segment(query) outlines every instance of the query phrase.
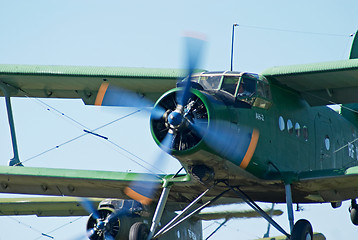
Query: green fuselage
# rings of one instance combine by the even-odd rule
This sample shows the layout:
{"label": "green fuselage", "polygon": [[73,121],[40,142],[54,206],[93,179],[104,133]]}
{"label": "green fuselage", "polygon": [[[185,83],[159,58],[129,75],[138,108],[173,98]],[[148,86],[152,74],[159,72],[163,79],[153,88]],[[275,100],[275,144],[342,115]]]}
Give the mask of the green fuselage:
{"label": "green fuselage", "polygon": [[[301,180],[317,177],[340,175],[348,168],[358,164],[358,153],[354,141],[357,137],[357,130],[354,125],[337,112],[325,106],[317,107],[312,107],[297,93],[287,88],[270,83],[270,99],[266,99],[264,105],[256,104],[258,99],[262,99],[257,93],[245,99],[239,99],[237,95],[231,98],[225,97],[227,93],[220,90],[195,89],[191,92],[200,99],[207,110],[208,132],[216,131],[220,142],[225,141],[228,146],[243,152],[239,154],[225,154],[226,151],[209,144],[205,136],[199,141],[186,149],[174,149],[172,153],[191,174],[195,166],[205,166],[213,170],[215,182],[228,182],[232,185],[239,185],[247,191],[253,199],[261,201],[284,202],[284,196],[283,183],[293,183],[293,197],[295,202],[316,202],[335,201],[348,199],[350,196],[323,197],[319,195],[312,197],[313,188],[296,186],[295,183]],[[230,129],[237,135],[243,134],[242,127],[251,129],[247,138],[236,141],[231,136],[220,138],[220,130],[213,130],[209,125],[216,121],[224,121],[230,124]],[[175,89],[165,94],[158,102],[167,100],[169,95],[181,89]],[[154,139],[160,144],[155,133],[153,133]],[[222,80],[221,87],[225,79],[225,75]],[[239,87],[237,87],[235,93],[237,94]],[[179,139],[185,139],[181,135]]]}

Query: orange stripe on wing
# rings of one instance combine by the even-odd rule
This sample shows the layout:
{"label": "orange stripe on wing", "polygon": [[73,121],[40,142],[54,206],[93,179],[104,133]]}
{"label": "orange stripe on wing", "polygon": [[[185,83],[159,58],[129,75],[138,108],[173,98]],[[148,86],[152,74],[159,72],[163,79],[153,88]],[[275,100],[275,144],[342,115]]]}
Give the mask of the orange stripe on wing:
{"label": "orange stripe on wing", "polygon": [[247,151],[243,159],[243,160],[240,165],[241,168],[246,169],[246,168],[250,162],[255,151],[259,137],[259,131],[255,129],[254,129],[252,134],[250,143]]}
{"label": "orange stripe on wing", "polygon": [[153,200],[140,194],[133,190],[129,187],[126,187],[124,190],[124,192],[126,195],[134,200],[139,201],[141,203],[145,205],[149,205],[152,201]]}
{"label": "orange stripe on wing", "polygon": [[95,102],[96,107],[97,106],[101,106],[104,98],[104,96],[108,88],[109,84],[108,82],[103,82],[100,87],[98,92],[97,95]]}

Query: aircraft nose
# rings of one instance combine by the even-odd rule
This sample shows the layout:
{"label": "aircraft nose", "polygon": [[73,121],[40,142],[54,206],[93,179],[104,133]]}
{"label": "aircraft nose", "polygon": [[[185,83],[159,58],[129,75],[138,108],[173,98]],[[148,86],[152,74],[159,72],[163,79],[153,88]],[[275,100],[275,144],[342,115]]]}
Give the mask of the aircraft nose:
{"label": "aircraft nose", "polygon": [[168,117],[168,123],[175,127],[181,126],[179,125],[183,122],[183,118],[182,114],[176,111],[172,112],[171,112]]}

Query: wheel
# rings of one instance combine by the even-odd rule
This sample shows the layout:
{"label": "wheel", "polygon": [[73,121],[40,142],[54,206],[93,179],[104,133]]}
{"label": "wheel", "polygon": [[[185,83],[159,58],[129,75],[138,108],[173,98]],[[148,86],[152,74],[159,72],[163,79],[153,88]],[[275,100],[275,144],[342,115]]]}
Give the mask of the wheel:
{"label": "wheel", "polygon": [[351,220],[354,225],[358,226],[358,218],[357,209],[355,208],[350,208],[350,214]]}
{"label": "wheel", "polygon": [[148,228],[147,224],[146,224],[142,222],[135,222],[131,227],[129,233],[129,240],[146,240],[148,236],[149,232],[149,228]]}
{"label": "wheel", "polygon": [[309,221],[305,220],[306,219],[302,219],[298,221],[294,225],[291,236],[291,240],[312,240],[313,238],[313,232],[312,227]]}

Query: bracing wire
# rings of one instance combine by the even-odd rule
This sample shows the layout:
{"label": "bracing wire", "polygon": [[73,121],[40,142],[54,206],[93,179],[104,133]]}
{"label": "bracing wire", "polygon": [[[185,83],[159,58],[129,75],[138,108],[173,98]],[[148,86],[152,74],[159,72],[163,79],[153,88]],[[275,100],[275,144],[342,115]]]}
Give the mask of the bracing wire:
{"label": "bracing wire", "polygon": [[44,233],[41,231],[35,228],[30,225],[23,222],[13,217],[7,215],[1,212],[0,213],[1,215],[6,217],[6,218],[10,219],[15,222],[16,222],[21,225],[30,229],[33,231],[38,233],[41,234],[41,237],[46,237],[52,239],[54,239],[54,237],[48,234]]}
{"label": "bracing wire", "polygon": [[[20,162],[17,165],[30,161],[59,148],[81,138],[89,134],[99,137],[105,140],[116,148],[115,151],[133,162],[154,174],[158,177],[162,178],[152,170],[156,170],[162,173],[164,172],[158,168],[147,161],[132,153],[114,142],[103,136],[96,133],[95,132],[101,129],[106,127],[135,114],[141,112],[142,109],[138,109],[124,116],[122,116],[101,126],[91,130],[83,124],[59,110],[55,108],[41,100],[37,98],[29,96],[23,89],[17,89],[24,94],[24,96],[32,100],[34,100],[48,111],[53,110],[56,115],[60,116],[65,118],[84,131],[84,133],[78,136],[68,140],[62,143],[35,155]],[[129,157],[118,150],[118,149],[127,153],[133,157]],[[151,168],[145,167],[144,164],[151,166]],[[142,162],[141,163],[134,159],[135,158]]]}
{"label": "bracing wire", "polygon": [[[82,216],[80,217],[79,217],[64,224],[46,233],[43,233],[47,235],[48,235],[53,233],[65,227],[78,221],[79,220],[80,220],[84,217]],[[44,235],[41,236],[34,239],[35,240],[37,240],[43,237]]]}

